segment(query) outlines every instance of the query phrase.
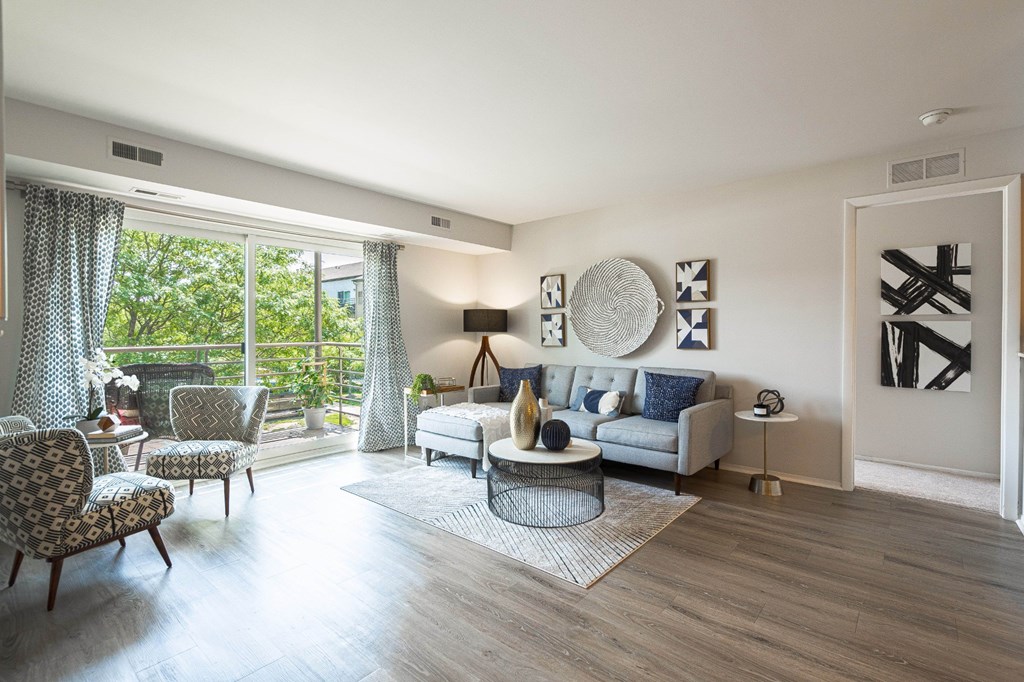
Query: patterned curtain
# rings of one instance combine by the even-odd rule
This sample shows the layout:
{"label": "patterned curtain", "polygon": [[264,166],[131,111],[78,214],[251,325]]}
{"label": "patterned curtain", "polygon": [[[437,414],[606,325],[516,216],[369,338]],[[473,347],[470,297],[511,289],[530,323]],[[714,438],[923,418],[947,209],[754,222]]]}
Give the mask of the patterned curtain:
{"label": "patterned curtain", "polygon": [[364,242],[364,323],[365,369],[362,406],[360,414],[359,449],[368,452],[403,446],[403,389],[411,385],[412,377],[401,328],[397,266],[397,254],[399,247],[394,243]]}
{"label": "patterned curtain", "polygon": [[124,204],[112,199],[31,185],[26,190],[24,266],[24,320],[21,352],[13,399],[13,413],[29,417],[40,428],[72,426],[64,416],[87,413],[90,397],[84,385],[80,358],[91,354],[101,346],[108,305],[112,289],[116,257],[122,230]]}

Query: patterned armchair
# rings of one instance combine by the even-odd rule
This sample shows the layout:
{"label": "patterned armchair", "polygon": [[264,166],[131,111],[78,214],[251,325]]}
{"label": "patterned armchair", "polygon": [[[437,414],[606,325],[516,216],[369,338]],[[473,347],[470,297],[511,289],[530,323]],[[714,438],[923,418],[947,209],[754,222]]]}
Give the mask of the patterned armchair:
{"label": "patterned armchair", "polygon": [[94,478],[91,456],[83,435],[74,429],[32,430],[32,422],[22,417],[7,417],[0,421],[0,446],[0,540],[13,546],[16,551],[8,585],[14,586],[24,555],[51,563],[47,611],[54,608],[63,560],[67,557],[116,540],[125,547],[124,537],[147,530],[168,568],[171,563],[157,528],[174,510],[174,491],[169,483],[140,474],[124,472]]}
{"label": "patterned armchair", "polygon": [[239,470],[246,469],[251,492],[255,492],[251,467],[256,459],[270,391],[265,387],[181,386],[170,391],[170,416],[175,436],[180,442],[150,453],[147,462],[147,473],[152,476],[172,480],[189,480],[189,491],[191,496],[195,479],[222,479],[224,483],[225,516],[229,516],[230,476]]}

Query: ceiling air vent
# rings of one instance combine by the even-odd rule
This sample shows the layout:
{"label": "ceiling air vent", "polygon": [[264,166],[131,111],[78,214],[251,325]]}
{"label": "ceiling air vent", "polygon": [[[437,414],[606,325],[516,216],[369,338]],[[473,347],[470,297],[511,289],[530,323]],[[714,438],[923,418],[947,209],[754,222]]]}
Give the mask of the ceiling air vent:
{"label": "ceiling air vent", "polygon": [[156,166],[162,166],[164,154],[160,151],[146,148],[122,141],[110,139],[110,144],[109,153],[111,157],[126,160],[150,164]]}
{"label": "ceiling air vent", "polygon": [[965,177],[964,150],[959,149],[949,152],[935,153],[915,158],[889,162],[888,166],[887,183],[889,188],[904,188],[931,185]]}
{"label": "ceiling air vent", "polygon": [[178,195],[147,189],[136,187],[131,187],[130,192],[141,195],[151,197],[159,198],[163,199],[180,200],[184,198],[183,195]]}
{"label": "ceiling air vent", "polygon": [[450,219],[438,217],[439,216],[431,216],[431,225],[436,228],[447,230],[451,230],[451,223]]}

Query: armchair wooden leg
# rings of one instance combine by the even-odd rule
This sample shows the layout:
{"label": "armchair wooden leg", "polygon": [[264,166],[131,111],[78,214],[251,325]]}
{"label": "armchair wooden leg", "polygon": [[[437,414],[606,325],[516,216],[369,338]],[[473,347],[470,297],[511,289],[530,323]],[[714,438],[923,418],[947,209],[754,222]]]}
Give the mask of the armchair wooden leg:
{"label": "armchair wooden leg", "polygon": [[15,554],[14,560],[8,583],[9,587],[14,585],[24,556],[23,552],[17,550]]}
{"label": "armchair wooden leg", "polygon": [[246,471],[248,477],[248,481],[250,486],[251,493],[254,493],[254,483],[252,469],[250,466]]}
{"label": "armchair wooden leg", "polygon": [[474,480],[476,478],[478,462],[474,459],[472,459],[471,462],[471,476]]}
{"label": "armchair wooden leg", "polygon": [[47,607],[47,611],[52,611],[54,607],[62,569],[63,558],[50,559],[51,565],[51,569]]}
{"label": "armchair wooden leg", "polygon": [[193,495],[194,489],[194,479],[189,479],[189,496]]}
{"label": "armchair wooden leg", "polygon": [[223,479],[224,485],[224,493],[225,513],[225,517],[229,516],[229,508],[230,486],[230,478]]}
{"label": "armchair wooden leg", "polygon": [[714,468],[715,470],[719,470],[720,466],[720,459],[716,459],[714,463]]}
{"label": "armchair wooden leg", "polygon": [[674,491],[677,496],[681,494],[682,488],[682,476],[678,473],[674,473]]}
{"label": "armchair wooden leg", "polygon": [[126,547],[126,542],[124,538],[122,537],[117,540],[122,548]]}
{"label": "armchair wooden leg", "polygon": [[157,527],[152,525],[148,530],[151,537],[160,554],[169,569],[172,565],[172,564]]}

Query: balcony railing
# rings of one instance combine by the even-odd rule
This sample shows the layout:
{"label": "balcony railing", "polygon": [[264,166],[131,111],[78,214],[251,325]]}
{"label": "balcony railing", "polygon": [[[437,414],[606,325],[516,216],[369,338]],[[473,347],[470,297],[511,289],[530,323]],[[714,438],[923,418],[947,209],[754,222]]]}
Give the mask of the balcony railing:
{"label": "balcony railing", "polygon": [[[365,361],[362,344],[324,341],[320,342],[284,342],[256,344],[256,384],[268,386],[271,393],[267,422],[301,418],[301,407],[291,387],[299,362],[323,362],[338,387],[340,398],[338,402],[328,406],[328,413],[337,413],[339,426],[352,428],[357,427],[361,402]],[[244,381],[244,358],[242,344],[190,344],[176,345],[121,347],[109,347],[105,349],[113,364],[120,365],[151,362],[156,363],[202,363],[213,367],[217,385],[241,385]]]}

